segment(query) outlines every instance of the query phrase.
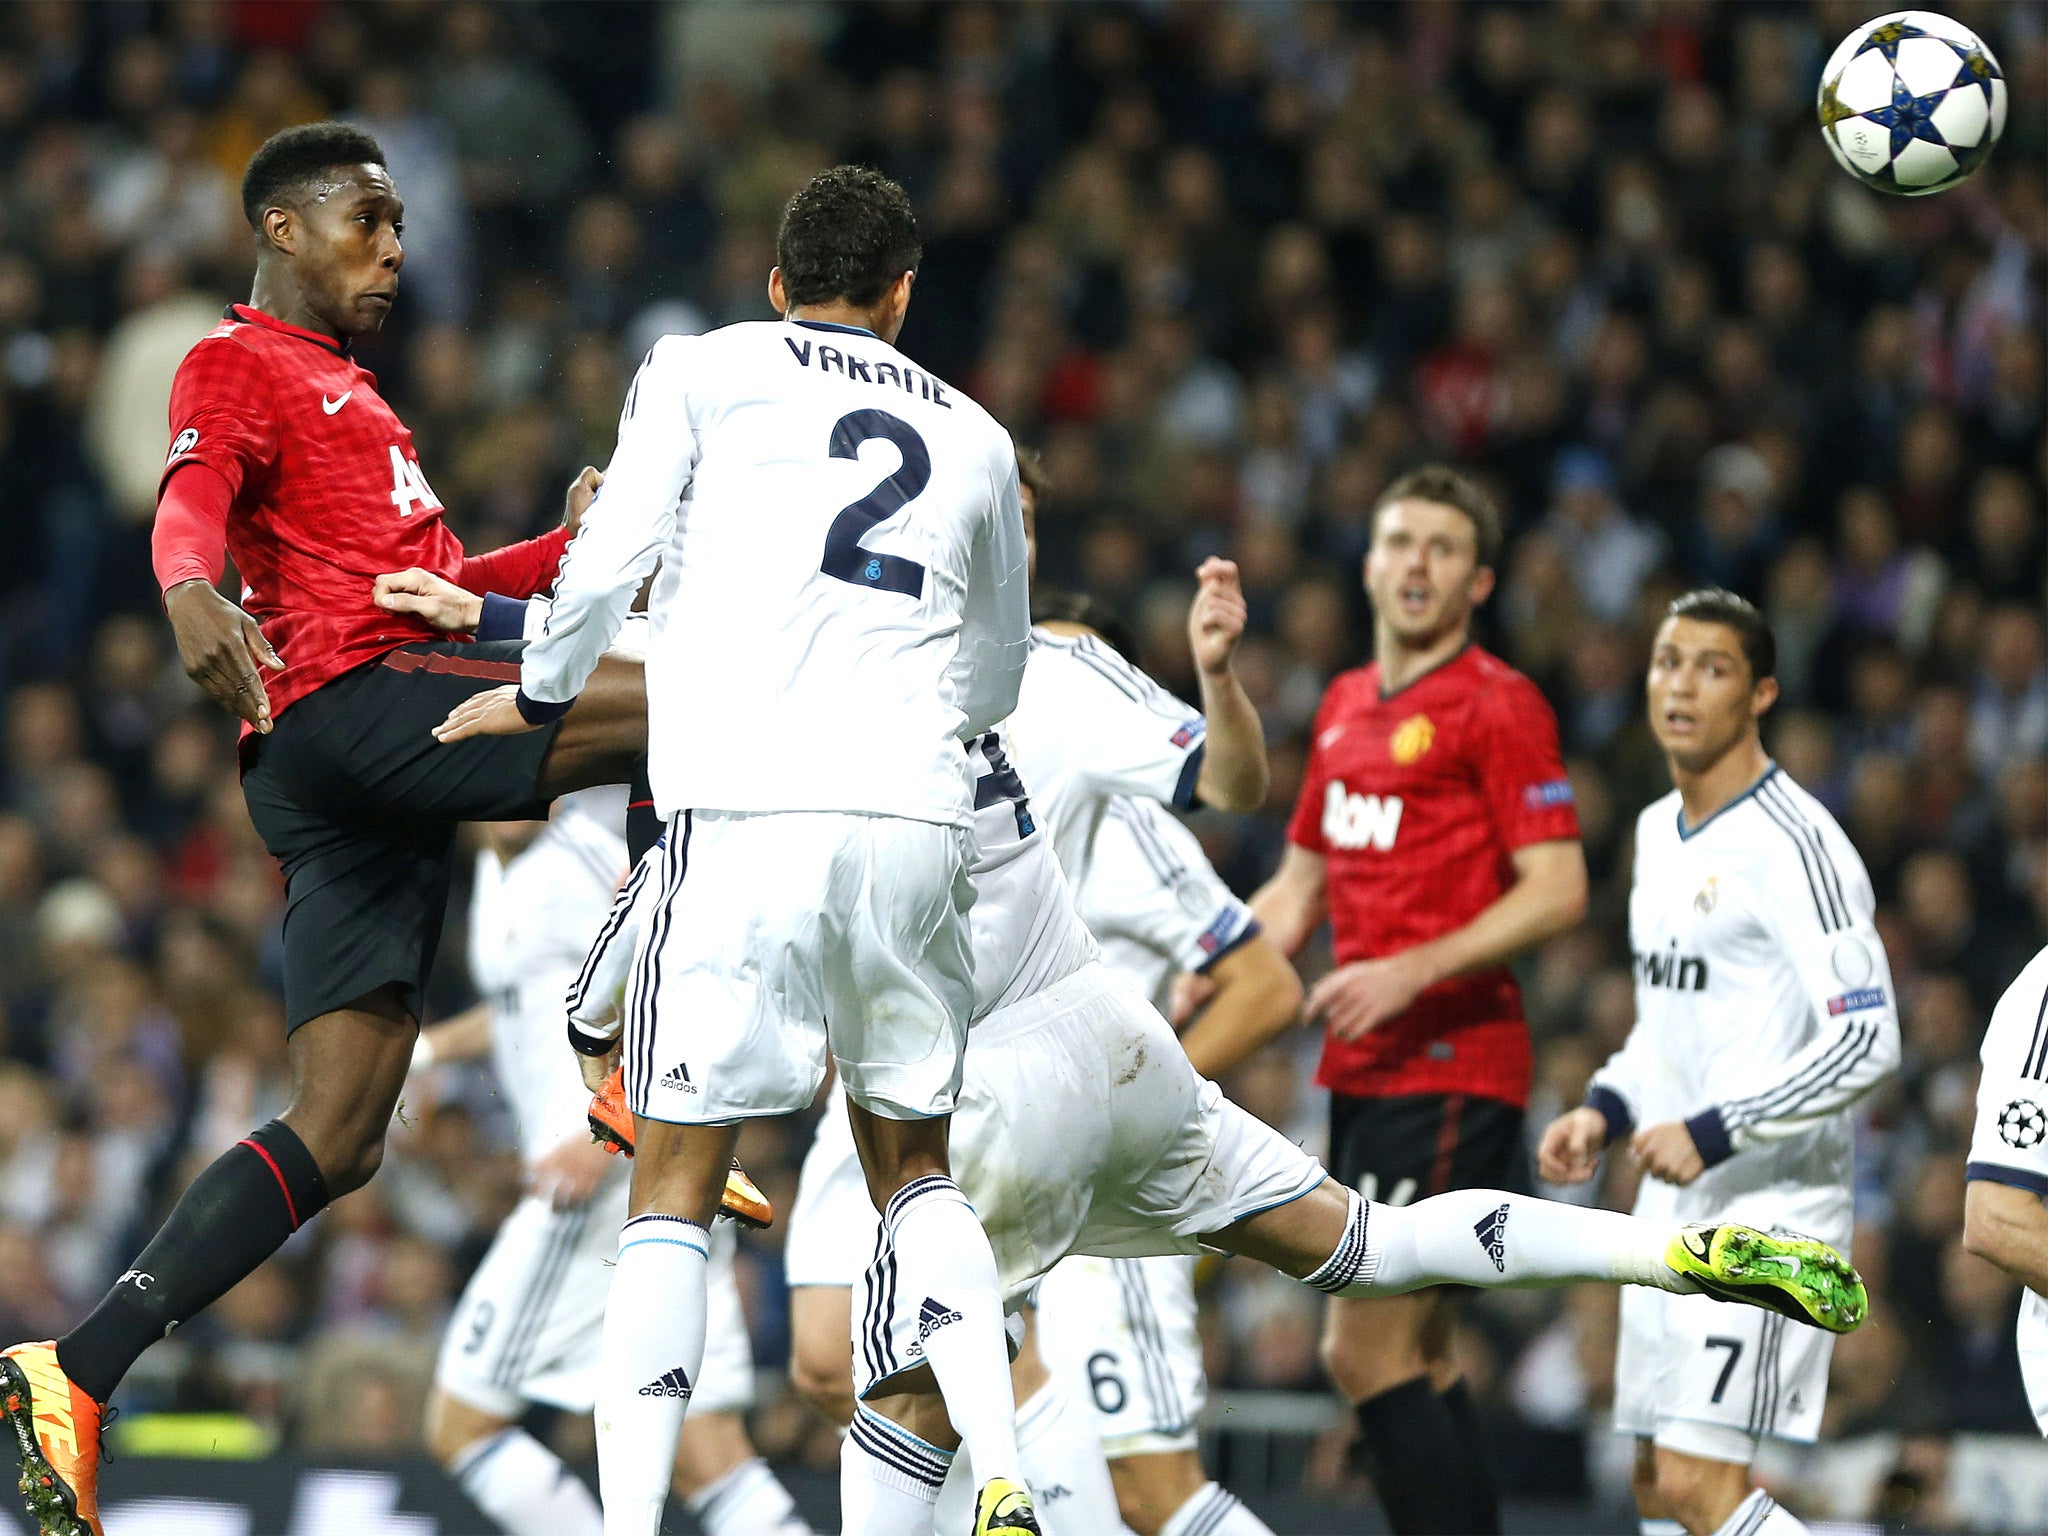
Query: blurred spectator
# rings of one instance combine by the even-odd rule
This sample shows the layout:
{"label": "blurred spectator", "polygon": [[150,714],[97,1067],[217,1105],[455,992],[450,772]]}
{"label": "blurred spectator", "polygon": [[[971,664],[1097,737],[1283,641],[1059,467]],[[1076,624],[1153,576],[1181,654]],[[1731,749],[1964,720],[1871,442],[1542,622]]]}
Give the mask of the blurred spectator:
{"label": "blurred spectator", "polygon": [[1664,556],[1664,542],[1656,532],[1632,521],[1615,501],[1614,473],[1602,454],[1590,449],[1574,449],[1557,456],[1552,476],[1552,511],[1547,525],[1570,563],[1577,591],[1595,616],[1609,622],[1623,622],[1633,610],[1643,580]]}

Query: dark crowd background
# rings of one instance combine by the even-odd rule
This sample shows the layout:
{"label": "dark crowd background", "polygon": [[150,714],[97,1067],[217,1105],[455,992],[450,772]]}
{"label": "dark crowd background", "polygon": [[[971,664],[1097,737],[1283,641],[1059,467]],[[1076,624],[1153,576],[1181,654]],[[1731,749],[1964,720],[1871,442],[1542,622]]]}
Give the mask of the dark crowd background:
{"label": "dark crowd background", "polygon": [[[452,526],[476,549],[540,531],[579,464],[606,462],[625,382],[655,335],[763,317],[778,206],[810,171],[847,158],[879,166],[912,192],[929,242],[902,345],[1043,450],[1056,489],[1044,514],[1045,577],[1113,602],[1162,680],[1193,694],[1182,626],[1192,567],[1213,552],[1241,563],[1253,618],[1241,661],[1279,769],[1264,813],[1198,823],[1226,877],[1246,891],[1273,867],[1318,693],[1370,643],[1357,572],[1379,488],[1419,461],[1454,460],[1496,488],[1511,534],[1484,638],[1538,680],[1560,715],[1597,892],[1591,918],[1525,967],[1540,1064],[1532,1125],[1570,1103],[1632,1018],[1624,912],[1633,816],[1668,786],[1639,702],[1648,634],[1675,591],[1721,582],[1765,605],[1784,657],[1772,749],[1841,818],[1869,865],[1905,1012],[1905,1069],[1860,1111],[1858,1258],[1877,1298],[1871,1322],[1837,1350],[1829,1442],[1899,1444],[1861,1497],[1938,1519],[1952,1431],[2029,1431],[2011,1340],[2015,1288],[1958,1243],[1977,1047],[1992,1001],[2048,934],[2048,662],[2044,662],[2044,273],[2048,273],[2048,18],[2041,5],[1950,0],[2003,61],[2014,103],[2004,142],[1982,175],[1934,199],[1886,199],[1855,184],[1826,155],[1811,110],[1820,62],[1874,4],[972,4],[164,3],[27,0],[0,10],[0,523],[0,1336],[45,1337],[80,1317],[193,1171],[286,1101],[277,975],[280,880],[243,813],[227,726],[177,670],[146,559],[171,372],[253,268],[236,189],[246,156],[276,128],[335,113],[376,132],[407,202],[405,293],[385,333],[359,351],[407,422]],[[406,1451],[447,1306],[517,1193],[520,1173],[487,1077],[447,1069],[412,1085],[385,1171],[144,1364],[130,1406],[229,1409],[313,1450]],[[1611,1293],[1500,1298],[1474,1310],[1468,1366],[1492,1413],[1509,1486],[1565,1496],[1615,1489]],[[1313,1294],[1225,1266],[1205,1293],[1216,1385],[1318,1391]],[[1315,1145],[1321,1115],[1301,1037],[1231,1084],[1243,1101]],[[762,1366],[784,1357],[774,1233],[747,1250],[745,1273]],[[770,1451],[831,1464],[831,1438],[787,1401],[758,1415]],[[801,1125],[749,1131],[753,1171],[786,1202],[805,1137]],[[459,902],[434,991],[443,1013],[465,1004]],[[1339,1430],[1315,1448],[1308,1479],[1346,1488]]]}

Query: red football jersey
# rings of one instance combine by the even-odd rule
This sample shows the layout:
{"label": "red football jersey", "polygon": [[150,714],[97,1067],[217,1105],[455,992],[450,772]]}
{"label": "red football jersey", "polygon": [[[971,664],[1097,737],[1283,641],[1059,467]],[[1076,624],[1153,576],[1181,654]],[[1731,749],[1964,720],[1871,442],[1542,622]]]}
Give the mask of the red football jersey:
{"label": "red football jersey", "polygon": [[[240,600],[287,666],[263,675],[274,718],[308,692],[404,643],[446,637],[412,616],[386,613],[371,601],[375,576],[418,566],[474,591],[529,598],[552,583],[569,536],[565,529],[470,560],[442,519],[442,505],[420,470],[410,432],[376,391],[376,379],[332,339],[239,304],[230,307],[221,326],[194,346],[178,368],[170,402],[171,450],[163,478],[190,464],[204,465],[225,478],[234,494],[224,539],[243,585]],[[193,575],[218,580],[222,553],[193,543],[160,552],[158,570],[167,587]]]}
{"label": "red football jersey", "polygon": [[[1515,878],[1511,854],[1527,845],[1579,835],[1553,711],[1529,679],[1475,645],[1455,657],[1392,695],[1381,696],[1377,664],[1338,675],[1323,698],[1290,841],[1327,859],[1327,899],[1338,963],[1397,954],[1464,925],[1500,897]],[[1317,1080],[1334,1091],[1357,1097],[1456,1092],[1527,1105],[1532,1057],[1518,987],[1503,967],[1461,975],[1425,990],[1408,1011],[1352,1042],[1326,1037]]]}

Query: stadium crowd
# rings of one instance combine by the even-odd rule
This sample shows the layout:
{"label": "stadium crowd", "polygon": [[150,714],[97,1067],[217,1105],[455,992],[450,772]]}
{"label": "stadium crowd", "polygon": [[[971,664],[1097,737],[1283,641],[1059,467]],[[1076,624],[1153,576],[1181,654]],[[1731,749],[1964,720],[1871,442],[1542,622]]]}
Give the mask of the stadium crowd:
{"label": "stadium crowd", "polygon": [[[881,167],[915,198],[928,241],[903,348],[984,402],[1048,464],[1044,578],[1112,602],[1157,677],[1192,696],[1182,620],[1195,564],[1213,552],[1241,563],[1253,621],[1239,664],[1264,717],[1277,773],[1264,813],[1196,822],[1230,883],[1249,891],[1276,861],[1316,700],[1368,635],[1357,573],[1377,492],[1404,468],[1441,458],[1478,470],[1501,496],[1511,536],[1485,640],[1540,683],[1560,715],[1596,892],[1590,919],[1525,968],[1539,1063],[1532,1127],[1571,1103],[1633,1017],[1625,912],[1634,813],[1667,787],[1639,705],[1648,632],[1672,594],[1711,581],[1758,599],[1778,630],[1784,692],[1767,737],[1785,770],[1834,808],[1868,862],[1904,1007],[1907,1066],[1861,1113],[1857,1257],[1877,1305],[1837,1353],[1828,1434],[1888,1430],[1925,1445],[1954,1430],[2030,1430],[2012,1347],[2013,1285],[1959,1244],[1977,1046],[1992,1000],[2048,935],[2048,670],[2043,337],[2048,307],[2048,19],[2040,4],[1950,4],[1999,54],[2015,103],[2002,147],[1975,181],[1932,200],[1884,200],[1830,162],[1810,107],[1821,60],[1871,6],[1660,3],[675,5],[303,0],[25,0],[0,14],[0,521],[0,1337],[47,1337],[77,1320],[192,1172],[286,1102],[277,966],[281,883],[241,804],[230,726],[179,673],[146,558],[173,367],[247,285],[252,253],[235,186],[248,153],[278,127],[335,113],[378,135],[407,204],[405,297],[363,360],[408,423],[450,523],[474,550],[539,532],[578,465],[606,462],[624,384],[654,336],[766,316],[774,213],[805,174],[844,158]],[[409,1450],[445,1309],[517,1192],[519,1170],[487,1077],[447,1068],[414,1083],[386,1170],[142,1367],[133,1406],[236,1409],[311,1448]],[[1614,1349],[1611,1294],[1488,1298],[1468,1369],[1492,1408],[1509,1488],[1576,1497],[1600,1470]],[[1218,1386],[1316,1389],[1317,1296],[1226,1266],[1205,1291]],[[1304,1138],[1321,1136],[1305,1032],[1230,1085],[1245,1104]],[[774,1232],[745,1248],[758,1357],[783,1358]],[[786,1209],[806,1128],[751,1128],[743,1154]],[[830,1437],[791,1402],[763,1410],[763,1445],[830,1464]],[[467,1003],[458,900],[434,990],[444,1014]],[[1334,1443],[1310,1476],[1345,1477]]]}

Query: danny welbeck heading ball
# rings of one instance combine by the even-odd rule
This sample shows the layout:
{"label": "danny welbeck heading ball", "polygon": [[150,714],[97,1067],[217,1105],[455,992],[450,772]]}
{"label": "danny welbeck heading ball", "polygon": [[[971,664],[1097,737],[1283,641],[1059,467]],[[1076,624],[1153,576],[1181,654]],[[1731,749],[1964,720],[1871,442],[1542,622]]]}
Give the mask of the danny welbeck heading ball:
{"label": "danny welbeck heading ball", "polygon": [[[520,640],[446,639],[413,614],[409,594],[378,575],[417,567],[478,591],[525,598],[549,585],[598,476],[588,470],[571,490],[565,527],[485,556],[466,557],[416,457],[410,433],[349,353],[352,340],[380,329],[399,291],[404,206],[375,140],[350,124],[314,123],[276,134],[251,158],[241,191],[258,259],[252,294],[185,358],[172,389],[171,441],[152,546],[182,664],[211,697],[245,723],[240,760],[251,819],[286,875],[285,998],[295,1092],[290,1108],[206,1168],[89,1319],[59,1341],[19,1345],[0,1354],[0,1402],[23,1453],[22,1491],[45,1536],[97,1535],[98,1443],[104,1405],[140,1353],[238,1283],[327,1203],[370,1179],[412,1054],[421,997],[442,921],[458,822],[539,817],[558,793],[632,777],[645,757],[645,703],[639,668],[608,658],[565,719],[531,735],[440,745],[430,728],[473,694],[517,676]],[[243,584],[238,605],[215,589],[229,554]]]}

